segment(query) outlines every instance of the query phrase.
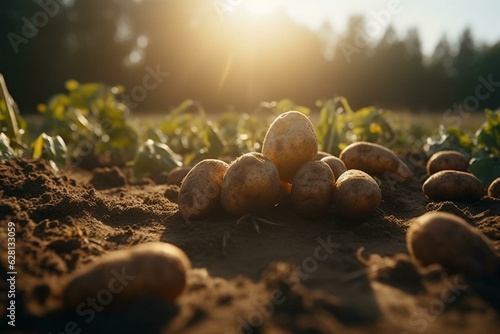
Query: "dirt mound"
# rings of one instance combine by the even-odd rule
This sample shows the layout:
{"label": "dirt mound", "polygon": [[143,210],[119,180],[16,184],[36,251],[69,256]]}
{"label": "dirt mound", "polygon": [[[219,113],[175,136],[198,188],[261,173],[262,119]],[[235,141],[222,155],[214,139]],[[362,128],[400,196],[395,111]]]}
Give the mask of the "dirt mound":
{"label": "dirt mound", "polygon": [[115,167],[102,168],[98,168],[93,171],[93,175],[91,181],[90,179],[90,184],[95,188],[100,190],[102,189],[106,189],[125,186],[127,184],[127,180],[125,175],[119,168],[115,166]]}
{"label": "dirt mound", "polygon": [[[418,168],[415,180],[407,184],[382,179],[383,202],[379,211],[362,224],[356,224],[337,215],[334,207],[327,217],[314,220],[300,218],[289,203],[282,203],[262,217],[274,224],[248,218],[239,223],[222,213],[203,221],[184,222],[175,203],[179,187],[158,182],[127,183],[128,170],[112,167],[92,170],[69,169],[57,173],[46,162],[16,159],[0,162],[0,240],[6,240],[8,221],[16,225],[16,331],[21,332],[64,332],[67,324],[86,333],[174,333],[316,333],[349,332],[353,333],[448,332],[492,333],[499,325],[494,307],[498,282],[465,282],[460,276],[449,276],[438,268],[422,274],[408,259],[404,235],[412,219],[428,211],[445,211],[460,215],[483,232],[500,248],[500,201],[486,197],[476,202],[451,202],[429,203],[420,190],[426,171]],[[185,251],[193,263],[186,292],[175,305],[156,300],[140,300],[117,310],[98,304],[94,309],[85,303],[83,313],[59,308],[60,288],[70,273],[103,254],[149,241],[161,241],[173,243]],[[7,273],[6,242],[0,243],[0,317],[6,309]],[[2,332],[13,329],[2,322]]]}

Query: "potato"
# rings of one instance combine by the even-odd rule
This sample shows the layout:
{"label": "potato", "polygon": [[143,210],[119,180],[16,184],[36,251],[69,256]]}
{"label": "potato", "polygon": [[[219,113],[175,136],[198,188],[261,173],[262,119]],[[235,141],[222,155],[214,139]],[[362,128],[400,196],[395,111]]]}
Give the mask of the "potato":
{"label": "potato", "polygon": [[480,180],[473,175],[465,172],[445,170],[436,173],[430,176],[424,183],[422,187],[423,192],[430,200],[437,201],[443,201],[448,200],[452,201],[459,200],[480,200],[485,194],[485,190],[483,185]]}
{"label": "potato", "polygon": [[202,219],[207,217],[216,211],[220,206],[220,191],[224,175],[230,165],[222,161],[213,159],[207,159],[196,164],[186,176],[183,181],[179,190],[178,201],[180,212],[185,219]]}
{"label": "potato", "polygon": [[177,167],[168,173],[167,183],[171,185],[175,185],[179,186],[183,183],[182,182],[186,176],[190,171],[193,168],[184,166],[182,167]]}
{"label": "potato", "polygon": [[318,151],[316,156],[315,160],[320,160],[326,157],[332,156],[332,155],[326,152],[322,151]]}
{"label": "potato", "polygon": [[334,179],[337,180],[340,175],[344,173],[347,169],[343,161],[338,158],[334,156],[328,156],[323,158],[320,160],[328,164],[332,171],[334,175]]}
{"label": "potato", "polygon": [[344,163],[347,169],[356,169],[361,170],[371,175],[381,175],[387,172],[391,172],[405,180],[411,179],[413,174],[406,164],[400,160],[394,152],[380,145],[367,142],[356,142],[345,147],[340,154],[339,157]]}
{"label": "potato", "polygon": [[290,111],[282,114],[276,118],[267,131],[263,144],[262,153],[265,157],[271,159],[278,169],[281,180],[290,183],[298,169],[306,162],[316,159],[318,143],[314,128],[311,122],[306,116],[299,112],[295,111]]}
{"label": "potato", "polygon": [[493,248],[487,238],[479,231],[475,228],[469,225],[464,219],[448,213],[440,212],[429,212],[413,220],[406,236],[408,250],[412,258],[418,263],[423,266],[427,266],[433,264],[439,264],[444,268],[453,273],[462,273],[467,275],[480,276],[489,274],[493,274],[498,267],[498,259]]}
{"label": "potato", "polygon": [[446,170],[467,171],[469,165],[469,161],[465,155],[457,151],[451,150],[446,150],[435,153],[431,157],[427,163],[426,167],[428,175],[431,175],[439,171]]}
{"label": "potato", "polygon": [[296,209],[302,216],[314,218],[322,216],[326,214],[332,204],[332,194],[334,182],[334,174],[329,166],[325,162],[316,160],[307,162],[299,168],[293,180],[292,184],[291,195],[292,201]]}
{"label": "potato", "polygon": [[488,189],[488,195],[489,197],[498,198],[500,199],[500,177],[496,179],[490,184],[490,185]]}
{"label": "potato", "polygon": [[375,180],[369,175],[362,171],[353,169],[345,172],[338,178],[334,186],[333,197],[333,202],[339,212],[343,215],[350,218],[362,218],[371,214],[377,209],[381,202],[381,191]]}
{"label": "potato", "polygon": [[278,201],[280,190],[280,181],[278,169],[271,160],[259,153],[248,153],[241,156],[230,165],[224,177],[221,189],[221,203],[226,212],[232,216],[238,217],[250,213],[257,213],[275,205]]}
{"label": "potato", "polygon": [[62,294],[63,305],[68,308],[76,308],[83,303],[87,303],[87,298],[97,299],[100,304],[105,305],[118,306],[130,303],[141,298],[156,297],[169,301],[175,301],[182,293],[186,285],[187,273],[191,266],[190,261],[184,252],[176,246],[166,243],[156,242],[137,245],[125,250],[118,251],[105,255],[79,270],[72,275],[63,289]]}

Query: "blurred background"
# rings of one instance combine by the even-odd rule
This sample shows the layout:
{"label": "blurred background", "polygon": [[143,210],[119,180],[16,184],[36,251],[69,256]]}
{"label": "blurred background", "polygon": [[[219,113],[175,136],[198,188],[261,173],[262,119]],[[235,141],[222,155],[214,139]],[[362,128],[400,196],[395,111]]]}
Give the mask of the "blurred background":
{"label": "blurred background", "polygon": [[289,98],[296,103],[311,107],[320,99],[341,95],[346,96],[354,108],[371,105],[400,110],[423,111],[443,111],[461,103],[481,113],[484,107],[495,108],[500,106],[500,27],[497,23],[500,4],[492,0],[468,1],[354,0],[263,1],[258,0],[2,0],[0,14],[0,72],[4,74],[12,95],[24,114],[36,112],[37,104],[46,102],[50,95],[64,90],[65,80],[74,79],[83,82],[102,82],[111,85],[121,84],[130,92],[137,92],[131,99],[135,112],[143,113],[168,110],[187,98],[201,101],[208,111],[224,111],[232,107],[242,111],[254,109],[259,102]]}

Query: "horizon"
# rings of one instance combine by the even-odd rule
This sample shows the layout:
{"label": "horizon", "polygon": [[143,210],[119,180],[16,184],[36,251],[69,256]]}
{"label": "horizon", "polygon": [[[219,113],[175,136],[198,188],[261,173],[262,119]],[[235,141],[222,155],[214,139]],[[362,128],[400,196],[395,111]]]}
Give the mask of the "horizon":
{"label": "horizon", "polygon": [[[470,28],[473,36],[478,45],[487,44],[493,44],[500,41],[500,27],[493,24],[500,9],[500,3],[492,0],[481,0],[474,3],[464,0],[455,1],[448,7],[438,7],[430,0],[413,1],[409,0],[374,0],[367,3],[363,0],[337,1],[333,2],[325,0],[296,1],[274,0],[270,1],[256,0],[241,0],[248,11],[257,15],[269,14],[282,8],[295,22],[306,26],[313,30],[317,30],[326,23],[330,24],[336,34],[341,34],[345,33],[350,18],[357,15],[363,16],[367,23],[371,22],[381,28],[371,36],[376,40],[381,37],[389,25],[393,25],[399,37],[403,39],[409,29],[416,28],[419,34],[424,55],[430,56],[441,39],[445,36],[452,46],[456,46],[460,37],[466,28]],[[429,8],[434,8],[430,13]],[[422,17],[427,18],[422,22]]]}

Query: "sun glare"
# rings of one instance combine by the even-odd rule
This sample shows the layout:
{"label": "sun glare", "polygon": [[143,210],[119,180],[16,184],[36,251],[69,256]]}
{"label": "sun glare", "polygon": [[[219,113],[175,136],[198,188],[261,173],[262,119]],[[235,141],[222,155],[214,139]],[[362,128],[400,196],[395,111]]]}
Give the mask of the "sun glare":
{"label": "sun glare", "polygon": [[252,1],[246,1],[244,4],[244,9],[247,13],[255,15],[260,15],[267,14],[275,10],[276,10],[279,5],[278,1],[254,0]]}

